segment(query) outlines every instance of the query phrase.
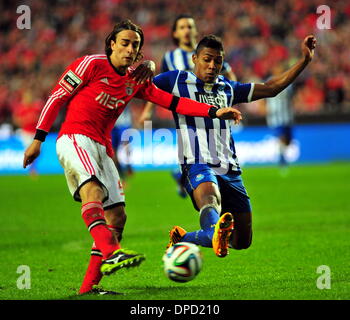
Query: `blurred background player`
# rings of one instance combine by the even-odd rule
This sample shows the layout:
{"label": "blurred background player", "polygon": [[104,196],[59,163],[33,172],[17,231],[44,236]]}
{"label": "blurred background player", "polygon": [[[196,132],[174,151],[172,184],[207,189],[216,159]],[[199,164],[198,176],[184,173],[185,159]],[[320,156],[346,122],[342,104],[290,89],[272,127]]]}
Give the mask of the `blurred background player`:
{"label": "blurred background player", "polygon": [[[192,56],[194,54],[197,43],[198,32],[196,26],[193,16],[188,14],[181,14],[175,18],[171,30],[171,34],[174,45],[178,47],[173,50],[167,51],[164,55],[162,59],[161,73],[174,70],[193,71],[194,67]],[[181,197],[185,198],[187,195],[186,191],[181,181],[181,172],[178,168],[172,171],[173,177],[177,183],[178,193]],[[154,104],[147,102],[140,118],[139,123],[142,125],[145,120],[150,120],[153,112]],[[236,77],[228,63],[224,62],[221,72],[221,74],[230,80],[236,80]]]}
{"label": "blurred background player", "polygon": [[[278,140],[278,149],[279,157],[278,161],[283,171],[280,172],[286,173],[285,169],[287,164],[286,151],[292,140],[293,135],[292,132],[292,128],[294,120],[294,113],[292,104],[293,94],[293,86],[291,83],[286,89],[279,93],[276,97],[272,98],[266,99],[266,118],[268,126],[272,129],[274,134]],[[283,69],[281,64],[277,64],[272,70],[272,77],[282,73]]]}
{"label": "blurred background player", "polygon": [[[36,130],[36,126],[41,112],[42,106],[42,101],[34,97],[34,91],[28,88],[23,94],[17,102],[13,103],[13,107],[12,120],[13,124],[18,127],[17,132],[22,142],[25,149],[31,144],[35,135]],[[30,176],[33,177],[37,176],[36,162],[33,162],[29,169]]]}
{"label": "blurred background player", "polygon": [[116,165],[118,171],[122,180],[123,185],[125,189],[125,186],[127,177],[131,176],[134,172],[132,166],[131,151],[131,145],[129,141],[122,141],[122,135],[124,131],[133,128],[133,120],[132,115],[130,110],[131,106],[128,106],[121,115],[116,122],[112,130],[112,143],[114,151],[115,151],[113,159]]}
{"label": "blurred background player", "polygon": [[[170,232],[170,239],[168,247],[181,241],[194,243],[206,247],[212,247],[217,257],[225,257],[228,253],[229,244],[236,249],[245,249],[250,246],[252,238],[252,215],[250,201],[241,177],[241,171],[238,161],[229,121],[184,116],[173,114],[178,133],[179,159],[186,190],[191,197],[194,206],[200,213],[200,223],[201,229],[194,232],[187,232],[182,228],[176,225]],[[220,108],[224,109],[239,103],[253,101],[269,97],[274,97],[290,85],[309,63],[312,59],[316,42],[313,36],[306,37],[302,43],[302,57],[288,70],[273,77],[263,84],[255,83],[241,83],[229,80],[219,75],[224,61],[224,51],[221,39],[212,35],[203,38],[199,43],[193,56],[193,61],[195,65],[194,72],[176,71],[170,71],[159,75],[154,78],[154,83],[160,88],[181,97],[187,97],[199,101],[212,101]],[[239,122],[240,118],[235,121]]]}

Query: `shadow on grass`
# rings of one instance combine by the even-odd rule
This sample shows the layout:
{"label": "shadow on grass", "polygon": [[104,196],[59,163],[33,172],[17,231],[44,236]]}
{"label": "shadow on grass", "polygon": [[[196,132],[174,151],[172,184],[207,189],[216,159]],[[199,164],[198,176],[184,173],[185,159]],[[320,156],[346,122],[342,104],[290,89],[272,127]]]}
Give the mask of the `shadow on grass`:
{"label": "shadow on grass", "polygon": [[114,295],[75,295],[71,295],[61,300],[142,300],[146,300],[150,299],[155,300],[167,300],[169,295],[177,296],[180,300],[187,296],[192,296],[194,291],[201,290],[206,290],[205,286],[194,286],[186,287],[176,286],[158,287],[148,286],[144,287],[140,286],[135,286],[118,290],[117,292],[122,294]]}

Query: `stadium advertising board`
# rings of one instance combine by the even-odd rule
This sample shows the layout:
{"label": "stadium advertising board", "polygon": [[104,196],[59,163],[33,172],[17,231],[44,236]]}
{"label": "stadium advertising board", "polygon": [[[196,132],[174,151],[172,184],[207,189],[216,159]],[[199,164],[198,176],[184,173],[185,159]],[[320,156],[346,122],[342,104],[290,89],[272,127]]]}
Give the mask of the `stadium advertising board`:
{"label": "stadium advertising board", "polygon": [[[343,161],[350,160],[350,124],[313,124],[311,125],[296,125],[293,129],[293,140],[287,152],[288,161],[295,164],[306,163],[322,163],[334,161]],[[162,169],[175,168],[177,164],[176,129],[157,129],[140,131],[133,129],[125,136],[127,140],[131,136],[132,155],[131,159],[134,169]],[[271,130],[263,126],[254,127],[238,127],[233,132],[238,158],[241,165],[272,165],[278,163],[278,143]],[[24,147],[20,137],[16,135],[4,135],[0,135],[0,174],[21,174],[28,173],[22,167]],[[46,141],[43,145],[41,156],[37,160],[36,167],[39,173],[45,174],[62,173],[62,169],[57,159],[55,147],[56,133],[48,134]],[[121,148],[119,153],[122,163],[125,158]]]}

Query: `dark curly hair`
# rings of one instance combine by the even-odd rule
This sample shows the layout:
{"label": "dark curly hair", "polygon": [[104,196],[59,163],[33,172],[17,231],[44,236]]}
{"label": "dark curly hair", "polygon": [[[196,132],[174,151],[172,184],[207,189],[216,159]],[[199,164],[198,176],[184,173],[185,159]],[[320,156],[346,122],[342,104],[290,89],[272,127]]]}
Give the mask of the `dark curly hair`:
{"label": "dark curly hair", "polygon": [[112,39],[114,42],[116,39],[116,35],[120,32],[124,30],[130,30],[134,31],[139,34],[141,39],[138,53],[136,58],[136,62],[139,61],[143,58],[143,55],[141,50],[144,43],[144,34],[142,29],[138,25],[134,24],[131,20],[127,19],[116,24],[113,29],[111,33],[106,37],[105,42],[105,52],[108,57],[112,54],[111,43]]}

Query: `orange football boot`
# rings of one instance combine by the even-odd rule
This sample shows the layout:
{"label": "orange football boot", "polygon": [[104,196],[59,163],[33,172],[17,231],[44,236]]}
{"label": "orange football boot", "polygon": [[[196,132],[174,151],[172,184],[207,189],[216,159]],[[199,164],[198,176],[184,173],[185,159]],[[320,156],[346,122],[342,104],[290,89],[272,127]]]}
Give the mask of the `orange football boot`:
{"label": "orange football boot", "polygon": [[212,244],[213,250],[218,257],[224,257],[228,254],[229,240],[230,237],[234,228],[234,224],[233,217],[231,213],[227,212],[222,215],[219,219],[215,226],[215,228],[212,240]]}

